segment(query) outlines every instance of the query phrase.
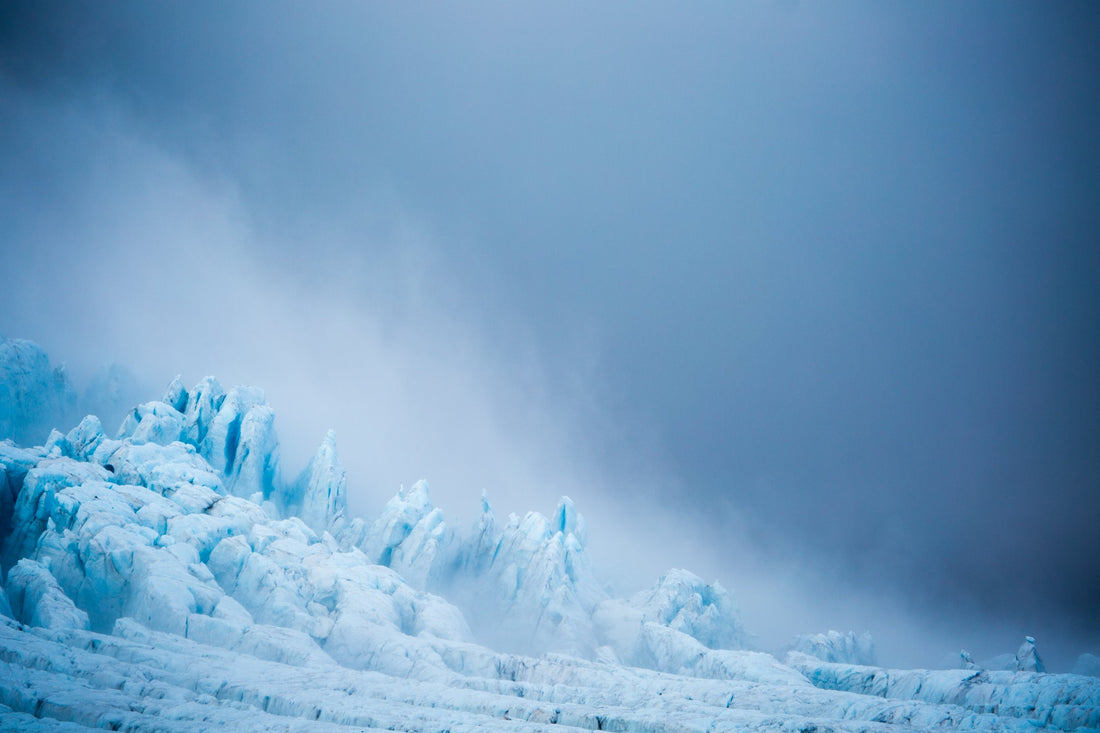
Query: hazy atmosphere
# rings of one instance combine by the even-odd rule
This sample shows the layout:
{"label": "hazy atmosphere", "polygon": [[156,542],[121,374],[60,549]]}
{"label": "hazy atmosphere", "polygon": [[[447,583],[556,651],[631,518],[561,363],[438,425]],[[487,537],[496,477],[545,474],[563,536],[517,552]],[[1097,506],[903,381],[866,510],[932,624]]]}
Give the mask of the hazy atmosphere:
{"label": "hazy atmosphere", "polygon": [[550,510],[567,493],[588,520],[593,552],[609,584],[631,593],[671,567],[686,567],[731,589],[763,648],[777,648],[798,632],[871,630],[883,664],[938,665],[965,646],[979,658],[1014,651],[1026,633],[1035,636],[1051,670],[1066,671],[1079,653],[1100,651],[1100,5],[1082,2],[801,3],[794,0],[740,4],[576,3],[532,4],[4,3],[0,13],[0,336],[36,340],[82,384],[114,361],[133,369],[155,399],[176,373],[190,386],[206,375],[263,387],[277,414],[285,473],[298,472],[328,429],[335,428],[353,511],[370,516],[401,486],[425,477],[449,519],[472,519],[484,488],[499,513]]}

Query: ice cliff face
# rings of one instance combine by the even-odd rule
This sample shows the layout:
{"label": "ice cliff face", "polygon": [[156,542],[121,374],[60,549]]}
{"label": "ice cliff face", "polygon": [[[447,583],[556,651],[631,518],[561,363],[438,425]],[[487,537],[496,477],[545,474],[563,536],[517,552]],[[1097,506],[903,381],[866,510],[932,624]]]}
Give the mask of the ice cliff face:
{"label": "ice cliff face", "polygon": [[[1100,727],[1100,679],[1029,672],[910,672],[837,664],[793,653],[786,663],[743,648],[751,643],[729,591],[677,569],[629,599],[611,598],[598,582],[587,553],[587,527],[567,497],[549,517],[535,512],[498,521],[486,497],[472,527],[450,527],[423,482],[398,493],[373,520],[347,516],[347,481],[331,432],[296,480],[283,480],[273,412],[258,389],[224,387],[209,377],[188,391],[177,378],[160,399],[130,410],[113,438],[92,415],[30,448],[0,440],[0,729],[251,730],[803,730],[872,731],[896,728],[1027,731]],[[5,408],[19,419],[38,419],[49,396]],[[24,383],[55,391],[47,361],[39,359]],[[526,656],[491,649],[485,641],[531,652]]]}

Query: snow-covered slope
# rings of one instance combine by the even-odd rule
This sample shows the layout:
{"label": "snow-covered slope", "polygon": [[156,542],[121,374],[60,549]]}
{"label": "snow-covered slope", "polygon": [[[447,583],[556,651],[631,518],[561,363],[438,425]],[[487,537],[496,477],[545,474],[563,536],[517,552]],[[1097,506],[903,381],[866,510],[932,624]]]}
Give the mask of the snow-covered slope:
{"label": "snow-covered slope", "polygon": [[833,664],[795,653],[784,663],[754,650],[729,591],[684,571],[672,571],[631,599],[613,599],[600,585],[588,557],[586,523],[566,497],[550,518],[534,512],[498,523],[487,499],[472,528],[450,527],[423,483],[399,492],[373,520],[347,516],[346,479],[331,433],[295,481],[283,481],[273,412],[258,389],[224,387],[209,377],[189,391],[175,379],[162,399],[130,410],[115,438],[91,415],[65,434],[56,431],[38,448],[0,442],[0,567],[4,580],[0,614],[0,730],[273,730],[807,730],[869,731],[893,728],[988,730],[1100,727],[1100,680],[1072,675],[962,671],[908,672]]}

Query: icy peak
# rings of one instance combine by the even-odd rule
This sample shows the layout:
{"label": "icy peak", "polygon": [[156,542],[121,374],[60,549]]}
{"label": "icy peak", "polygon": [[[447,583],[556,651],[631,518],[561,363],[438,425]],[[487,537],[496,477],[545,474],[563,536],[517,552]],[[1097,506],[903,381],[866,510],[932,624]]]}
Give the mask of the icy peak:
{"label": "icy peak", "polygon": [[740,649],[750,646],[750,636],[742,626],[739,611],[730,593],[717,582],[708,584],[691,572],[681,569],[672,569],[652,587],[635,595],[630,603],[641,611],[643,621],[652,621],[692,636],[709,649]]}
{"label": "icy peak", "polygon": [[169,384],[162,399],[162,401],[181,413],[185,413],[188,405],[189,395],[183,383],[181,375],[177,375]]}
{"label": "icy peak", "polygon": [[441,570],[444,551],[449,543],[449,534],[441,511],[432,505],[427,481],[419,481],[409,489],[402,487],[386,506],[361,544],[361,548],[372,561],[391,568],[402,574],[414,587],[425,588],[431,584],[433,576]]}
{"label": "icy peak", "polygon": [[[357,519],[341,524],[346,480],[331,430],[298,480],[286,488],[278,478],[273,415],[258,389],[225,390],[211,377],[187,393],[175,379],[161,400],[134,409],[118,440],[105,435],[99,419],[89,416],[65,435],[55,429],[45,447],[18,449],[0,435],[0,563],[8,578],[0,591],[0,613],[52,631],[42,633],[1,618],[0,729],[55,729],[53,715],[91,727],[202,729],[345,728],[513,730],[558,724],[578,729],[866,730],[891,725],[916,729],[1018,731],[1100,729],[1100,681],[1043,674],[1034,639],[1028,636],[1014,659],[1020,672],[914,671],[856,668],[792,653],[786,667],[768,655],[736,649],[749,643],[731,593],[684,570],[673,570],[629,600],[611,599],[595,580],[585,549],[586,523],[567,496],[548,517],[535,511],[498,526],[486,493],[470,533],[448,529],[424,482],[398,492],[373,524]],[[859,660],[871,637],[832,632],[807,638],[809,644]],[[529,652],[566,652],[529,659],[474,644],[468,619],[486,640]],[[436,594],[436,589],[465,605],[468,616]]]}
{"label": "icy peak", "polygon": [[553,525],[556,530],[566,536],[573,535],[581,546],[587,545],[587,528],[583,518],[577,511],[573,501],[567,496],[562,496],[556,510]]}
{"label": "icy peak", "polygon": [[215,415],[221,407],[226,395],[225,389],[215,377],[207,376],[198,383],[189,395],[186,406],[185,415],[186,430],[184,440],[196,446],[201,445],[205,438]]}
{"label": "icy peak", "polygon": [[[279,454],[278,441],[274,428],[274,412],[266,402],[263,391],[255,387],[234,387],[221,399],[198,448],[203,457],[215,468],[225,475],[226,488],[234,495],[244,497],[259,493],[266,499],[274,494],[279,480]],[[203,421],[203,382],[196,390],[196,424],[201,428]],[[212,379],[212,397],[220,386]]]}
{"label": "icy peak", "polygon": [[167,403],[156,401],[145,403],[131,410],[127,415],[119,429],[117,437],[120,439],[129,438],[135,443],[151,442],[166,445],[184,438],[185,416]]}
{"label": "icy peak", "polygon": [[346,512],[346,473],[337,456],[335,431],[328,430],[316,453],[300,476],[282,496],[281,503],[284,514],[299,516],[307,525],[319,533],[339,529],[336,525],[343,523]]}
{"label": "icy peak", "polygon": [[93,454],[105,437],[102,425],[98,417],[92,415],[84,416],[82,421],[65,436],[66,445],[72,452],[72,457],[79,457],[85,460]]}
{"label": "icy peak", "polygon": [[399,490],[397,498],[404,501],[405,504],[421,512],[430,511],[433,505],[430,496],[429,483],[425,480],[421,480],[416,482],[413,486],[407,489],[403,487]]}
{"label": "icy peak", "polygon": [[1045,666],[1040,657],[1037,650],[1035,637],[1030,636],[1026,636],[1015,656],[1015,664],[1016,670],[1028,672],[1046,672]]}

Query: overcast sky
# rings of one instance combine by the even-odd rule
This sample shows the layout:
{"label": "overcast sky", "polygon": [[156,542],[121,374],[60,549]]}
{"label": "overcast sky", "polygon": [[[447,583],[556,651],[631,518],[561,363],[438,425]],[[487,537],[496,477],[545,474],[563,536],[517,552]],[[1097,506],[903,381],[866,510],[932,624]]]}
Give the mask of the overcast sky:
{"label": "overcast sky", "polygon": [[1011,651],[1031,632],[1057,667],[1100,645],[1100,6],[1085,2],[787,3],[390,3],[4,3],[0,13],[0,335],[36,339],[79,376],[112,361],[128,364],[158,389],[175,375],[263,385],[279,416],[286,473],[297,472],[329,426],[336,428],[355,511],[372,514],[399,485],[426,477],[449,518],[472,518],[483,487],[501,511],[552,510],[558,494],[570,494],[591,522],[594,551],[624,593],[681,564],[733,587],[749,624],[771,645],[797,632],[868,627],[897,662],[930,664],[966,645],[979,656]]}

